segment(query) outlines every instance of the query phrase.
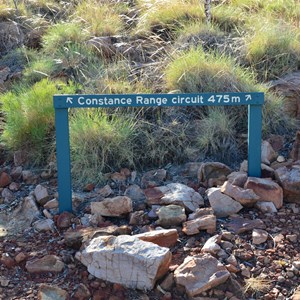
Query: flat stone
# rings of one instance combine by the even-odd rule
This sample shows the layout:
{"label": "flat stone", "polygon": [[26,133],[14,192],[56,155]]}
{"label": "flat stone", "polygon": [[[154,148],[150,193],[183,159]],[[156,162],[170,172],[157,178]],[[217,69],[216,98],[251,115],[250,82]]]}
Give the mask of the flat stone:
{"label": "flat stone", "polygon": [[129,225],[145,225],[149,223],[149,218],[147,214],[142,210],[138,211],[135,211],[130,214]]}
{"label": "flat stone", "polygon": [[241,204],[230,197],[222,193],[220,188],[210,188],[206,191],[211,207],[212,207],[214,212],[217,217],[226,217],[235,214],[240,211],[243,207]]}
{"label": "flat stone", "polygon": [[41,185],[37,185],[34,191],[34,193],[36,200],[39,204],[43,205],[49,200],[49,196],[47,188],[46,188]]}
{"label": "flat stone", "polygon": [[43,257],[38,259],[35,259],[31,261],[27,261],[25,267],[29,273],[33,273],[50,272],[57,273],[61,272],[64,268],[65,264],[62,262],[60,258],[54,255],[47,255]]}
{"label": "flat stone", "polygon": [[260,198],[259,196],[255,194],[253,190],[249,189],[244,189],[240,187],[233,185],[227,181],[222,185],[221,190],[221,192],[232,198],[240,203],[244,206],[251,207],[255,206],[254,205]]}
{"label": "flat stone", "polygon": [[197,218],[193,220],[188,221],[184,223],[183,222],[183,227],[182,231],[187,235],[192,235],[197,234],[202,230],[206,230],[209,234],[213,234],[216,230],[216,216],[214,215],[205,215]]}
{"label": "flat stone", "polygon": [[264,213],[277,213],[277,210],[273,202],[258,201],[255,205],[258,209]]}
{"label": "flat stone", "polygon": [[44,204],[44,208],[49,209],[53,209],[58,208],[59,204],[58,200],[54,198],[55,199],[50,200],[46,203]]}
{"label": "flat stone", "polygon": [[37,300],[67,300],[68,298],[68,292],[58,287],[53,285],[41,284],[39,287],[37,298]]}
{"label": "flat stone", "polygon": [[268,238],[268,232],[264,230],[258,229],[254,229],[252,233],[252,242],[257,245],[264,243]]}
{"label": "flat stone", "polygon": [[163,227],[167,227],[179,225],[186,220],[186,217],[185,210],[182,206],[176,205],[169,205],[167,206],[162,206],[157,212],[157,214],[159,218],[157,222],[157,224]]}
{"label": "flat stone", "polygon": [[189,297],[193,297],[198,295],[210,289],[214,288],[223,283],[229,278],[230,274],[226,268],[226,267],[215,258],[209,254],[203,254],[196,257],[189,256],[185,258],[184,262],[174,271],[175,282],[185,288],[186,292]]}
{"label": "flat stone", "polygon": [[134,236],[144,241],[151,242],[158,245],[158,246],[165,247],[169,247],[167,248],[174,246],[177,242],[179,237],[176,229],[163,229],[161,230],[155,230],[135,235]]}
{"label": "flat stone", "polygon": [[42,219],[33,223],[33,228],[38,231],[41,232],[53,231],[54,229],[54,224],[53,220],[49,219]]}
{"label": "flat stone", "polygon": [[188,219],[189,220],[194,220],[203,216],[212,215],[214,215],[214,212],[212,208],[210,207],[206,207],[208,208],[199,208],[193,213],[189,214]]}
{"label": "flat stone", "polygon": [[96,193],[105,198],[111,196],[109,195],[113,194],[113,191],[109,185],[105,185],[104,187],[97,189],[96,188]]}
{"label": "flat stone", "polygon": [[269,179],[259,178],[253,177],[249,177],[245,185],[246,190],[247,189],[251,189],[260,197],[260,201],[264,201],[273,202],[276,208],[278,209],[282,207],[283,203],[283,191],[281,187],[275,182]]}
{"label": "flat stone", "polygon": [[168,271],[172,255],[168,248],[158,246],[153,243],[143,241],[135,236],[117,236],[119,237],[110,236],[98,237],[92,240],[84,250],[76,253],[76,258],[82,262],[86,266],[91,274],[98,278],[112,282],[121,284],[127,287],[145,290],[151,290],[154,286],[157,280],[164,275]]}
{"label": "flat stone", "polygon": [[254,229],[265,229],[266,227],[263,221],[259,219],[256,219],[252,220],[244,218],[238,217],[232,217],[229,223],[226,224],[226,226],[229,230],[235,232],[233,233],[238,234],[253,230]]}
{"label": "flat stone", "polygon": [[221,250],[220,244],[221,240],[221,236],[220,235],[216,235],[211,237],[206,241],[201,250],[202,253],[208,253],[214,256],[216,256]]}
{"label": "flat stone", "polygon": [[116,196],[118,197],[111,198],[107,198],[102,201],[98,202],[92,202],[91,205],[91,213],[94,214],[98,214],[102,216],[115,217],[119,217],[129,213],[132,211],[132,202],[130,198],[125,196]]}
{"label": "flat stone", "polygon": [[285,201],[291,202],[300,203],[300,166],[299,164],[295,164],[291,166],[286,166],[279,168],[275,170],[275,176],[278,181],[283,189],[283,193]]}

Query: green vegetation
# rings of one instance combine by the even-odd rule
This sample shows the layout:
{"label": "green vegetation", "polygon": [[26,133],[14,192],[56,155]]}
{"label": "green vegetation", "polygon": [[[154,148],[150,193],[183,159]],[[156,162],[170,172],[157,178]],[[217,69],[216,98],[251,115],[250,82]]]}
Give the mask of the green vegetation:
{"label": "green vegetation", "polygon": [[[269,92],[265,83],[300,69],[300,4],[298,0],[236,0],[212,1],[212,15],[211,24],[206,23],[203,3],[198,0],[143,0],[129,1],[107,0],[62,1],[54,0],[21,0],[16,2],[0,0],[0,20],[6,22],[15,21],[22,33],[16,46],[10,38],[9,50],[6,46],[1,50],[0,67],[8,67],[18,80],[10,79],[0,89],[3,93],[0,98],[5,121],[1,123],[1,139],[11,150],[24,149],[31,155],[32,163],[45,163],[53,151],[54,139],[52,97],[53,93],[146,93],[169,92],[265,92],[266,100],[263,110],[263,138],[273,134],[294,135],[295,127],[293,120],[284,114],[282,99]],[[102,173],[122,167],[145,168],[208,158],[220,160],[228,164],[241,161],[246,153],[247,110],[239,107],[231,108],[178,108],[138,108],[74,111],[70,116],[73,174],[78,184],[101,180]],[[95,37],[99,37],[97,47],[89,40]]]}

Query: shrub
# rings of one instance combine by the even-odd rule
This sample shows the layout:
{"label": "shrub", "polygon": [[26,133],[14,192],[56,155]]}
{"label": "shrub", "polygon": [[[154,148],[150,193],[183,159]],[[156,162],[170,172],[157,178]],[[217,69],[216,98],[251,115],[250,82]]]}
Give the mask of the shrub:
{"label": "shrub", "polygon": [[258,28],[253,35],[249,35],[246,39],[247,50],[246,59],[252,69],[256,71],[259,80],[266,81],[276,79],[280,76],[289,73],[298,69],[300,65],[300,45],[299,36],[300,32],[293,29],[292,28],[282,24],[266,24]]}
{"label": "shrub", "polygon": [[133,160],[134,160],[132,148],[133,148],[132,141],[135,123],[134,119],[120,114],[110,114],[108,111],[95,109],[86,109],[84,110],[77,110],[70,122],[70,135],[72,159],[72,170],[76,183],[79,184],[101,180],[102,172],[109,171],[124,165],[129,166],[133,166]]}
{"label": "shrub", "polygon": [[79,18],[79,20],[85,24],[85,26],[91,35],[98,36],[109,36],[119,34],[123,29],[124,25],[121,18],[119,14],[124,7],[117,4],[105,3],[105,2],[100,4],[96,1],[92,0],[87,0],[78,5],[76,12],[76,14]]}
{"label": "shrub", "polygon": [[0,101],[2,105],[2,109],[6,120],[2,137],[3,142],[12,150],[22,149],[27,152],[30,159],[36,164],[45,163],[50,151],[52,150],[54,129],[54,111],[52,98],[54,94],[69,93],[74,93],[76,88],[72,85],[68,86],[58,82],[52,82],[45,79],[31,87],[23,86],[13,92],[9,92],[1,96]]}

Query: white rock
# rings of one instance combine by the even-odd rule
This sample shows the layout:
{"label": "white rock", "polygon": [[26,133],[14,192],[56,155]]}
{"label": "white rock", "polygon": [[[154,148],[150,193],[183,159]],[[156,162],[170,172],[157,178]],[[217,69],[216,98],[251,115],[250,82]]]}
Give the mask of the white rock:
{"label": "white rock", "polygon": [[268,238],[268,232],[264,230],[258,229],[254,229],[252,233],[252,240],[254,244],[258,245],[264,243]]}
{"label": "white rock", "polygon": [[171,183],[166,186],[162,186],[157,188],[165,195],[160,199],[160,204],[165,205],[171,204],[180,205],[184,207],[187,211],[196,211],[196,209],[204,205],[204,201],[201,195],[193,189],[183,184],[179,183]]}
{"label": "white rock", "polygon": [[258,209],[265,213],[277,213],[277,210],[273,202],[260,201],[255,204],[255,205]]}
{"label": "white rock", "polygon": [[91,274],[98,278],[123,285],[130,288],[143,289],[149,290],[154,287],[156,280],[163,276],[168,271],[172,255],[168,248],[162,247],[152,243],[143,241],[133,236],[120,235],[120,236],[102,236],[93,239],[83,251],[76,253],[76,258],[82,262],[86,266]]}
{"label": "white rock", "polygon": [[94,214],[98,214],[102,216],[118,217],[131,212],[132,210],[132,202],[130,198],[125,196],[116,196],[118,197],[111,198],[107,198],[102,201],[98,202],[92,202],[91,205],[91,213]]}
{"label": "white rock", "polygon": [[229,278],[230,274],[226,268],[215,258],[209,254],[205,254],[195,257],[187,256],[183,263],[175,270],[174,275],[176,283],[182,286],[184,286],[189,297],[193,297],[199,294],[215,287],[225,282]]}
{"label": "white rock", "polygon": [[226,217],[235,214],[243,208],[241,204],[230,197],[222,193],[221,194],[220,188],[211,188],[206,191],[210,204],[213,209],[214,212],[217,217]]}
{"label": "white rock", "polygon": [[201,250],[201,252],[205,253],[209,253],[213,255],[217,255],[217,254],[221,249],[221,248],[218,243],[220,243],[221,239],[221,236],[217,235],[215,235],[207,240]]}
{"label": "white rock", "polygon": [[49,209],[51,209],[58,208],[59,204],[58,200],[54,198],[54,199],[48,201],[48,202],[44,204],[44,208]]}
{"label": "white rock", "polygon": [[49,200],[49,196],[47,188],[46,188],[41,185],[37,185],[34,191],[34,193],[36,200],[39,204],[43,205]]}

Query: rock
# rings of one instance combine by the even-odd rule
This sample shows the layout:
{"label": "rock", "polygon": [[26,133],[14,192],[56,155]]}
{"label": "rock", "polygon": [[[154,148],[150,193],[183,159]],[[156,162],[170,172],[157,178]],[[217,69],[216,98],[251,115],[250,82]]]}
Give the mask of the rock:
{"label": "rock", "polygon": [[232,253],[226,260],[228,263],[236,267],[238,266],[238,263],[236,258]]}
{"label": "rock", "polygon": [[5,267],[10,268],[14,267],[15,266],[15,262],[13,258],[7,253],[3,253],[0,259],[0,263],[4,265]]}
{"label": "rock", "polygon": [[116,49],[112,41],[112,37],[107,36],[103,36],[101,37],[94,37],[88,41],[87,40],[87,45],[91,46],[94,50],[98,52],[100,56],[107,58],[109,58],[113,57],[116,53]]}
{"label": "rock", "polygon": [[206,191],[211,207],[212,207],[214,212],[217,217],[226,217],[235,214],[243,208],[241,204],[230,197],[222,193],[220,188],[210,188]]}
{"label": "rock", "polygon": [[275,152],[276,150],[276,152],[282,150],[284,146],[285,140],[283,136],[279,135],[271,135],[267,140],[271,145]]}
{"label": "rock", "polygon": [[234,172],[230,173],[227,177],[229,183],[231,183],[233,185],[243,188],[248,178],[248,176],[246,172],[242,172],[241,171],[237,172]]}
{"label": "rock", "polygon": [[281,155],[279,155],[276,160],[278,163],[282,163],[286,161],[285,157]]}
{"label": "rock", "polygon": [[205,215],[197,218],[193,220],[188,221],[184,223],[183,222],[183,227],[182,231],[187,235],[191,235],[198,234],[201,230],[205,230],[210,234],[211,234],[215,233],[216,229],[216,217],[213,215]]}
{"label": "rock", "polygon": [[250,231],[254,229],[265,229],[266,227],[263,221],[259,219],[256,219],[252,220],[244,218],[238,217],[231,217],[231,218],[230,222],[226,224],[226,225],[228,229],[236,234],[240,234],[245,232]]}
{"label": "rock", "polygon": [[74,294],[74,299],[79,300],[89,300],[91,296],[91,294],[87,286],[82,283],[80,283],[76,288]]}
{"label": "rock", "polygon": [[212,208],[210,207],[206,208],[201,208],[195,209],[197,210],[193,213],[189,214],[188,219],[189,220],[194,220],[203,216],[212,215],[214,215],[214,212]]}
{"label": "rock", "polygon": [[283,105],[283,109],[284,113],[291,117],[299,119],[300,117],[300,104],[299,100],[300,72],[295,72],[287,75],[277,80],[271,82],[269,90],[284,98]]}
{"label": "rock", "polygon": [[0,175],[0,188],[2,188],[8,186],[11,182],[11,177],[6,172],[2,172]]}
{"label": "rock", "polygon": [[251,189],[260,197],[260,201],[266,201],[273,202],[276,208],[278,209],[282,207],[283,203],[283,191],[281,187],[275,182],[269,179],[258,178],[254,177],[249,177],[245,185],[246,190],[247,189]]}
{"label": "rock", "polygon": [[158,216],[157,213],[161,206],[159,205],[152,205],[151,209],[148,213],[148,217],[151,219],[155,219],[159,217]]}
{"label": "rock", "polygon": [[162,206],[157,212],[157,214],[159,218],[157,222],[157,224],[163,227],[167,227],[179,225],[186,220],[186,216],[184,208],[178,205],[170,205],[166,206]]}
{"label": "rock", "polygon": [[161,205],[168,205],[170,204],[179,205],[185,208],[188,212],[192,211],[196,211],[197,208],[204,205],[204,201],[200,194],[193,189],[183,184],[179,183],[172,183],[165,186],[158,187],[150,190],[145,190],[145,193],[147,200],[148,205],[158,204]]}
{"label": "rock", "polygon": [[53,209],[58,208],[59,204],[58,200],[54,198],[55,199],[50,200],[44,204],[44,208],[47,209]]}
{"label": "rock", "polygon": [[19,183],[13,182],[11,184],[10,182],[9,189],[14,192],[15,192],[19,190],[21,185]]}
{"label": "rock", "polygon": [[185,164],[182,171],[182,175],[185,176],[193,178],[196,178],[199,170],[201,166],[204,163],[200,162],[189,162]]}
{"label": "rock", "polygon": [[197,176],[199,182],[204,184],[206,187],[210,187],[214,186],[221,185],[226,181],[227,177],[231,172],[231,169],[227,166],[221,163],[217,162],[206,162],[208,163],[203,163],[199,169]]}
{"label": "rock", "polygon": [[296,243],[298,241],[298,237],[297,234],[289,234],[291,235],[286,235],[287,240],[289,240],[291,242]]}
{"label": "rock", "polygon": [[132,202],[130,198],[125,196],[116,196],[118,197],[111,198],[107,198],[102,201],[98,202],[92,202],[91,205],[91,213],[94,214],[98,214],[102,216],[115,217],[119,217],[129,213],[132,211]]}
{"label": "rock", "polygon": [[11,170],[10,175],[13,180],[19,180],[21,178],[22,174],[22,170],[23,170],[21,166],[17,166],[19,167],[15,167]]}
{"label": "rock", "polygon": [[15,197],[14,193],[7,188],[4,188],[1,194],[2,198],[4,198],[4,202],[6,203],[10,203],[11,201],[15,199]]}
{"label": "rock", "polygon": [[249,189],[244,189],[234,185],[226,181],[221,187],[221,192],[232,198],[237,201],[244,206],[251,207],[255,206],[254,205],[260,198],[259,196],[255,194],[253,190]]}
{"label": "rock", "polygon": [[163,247],[167,247],[169,248],[175,245],[179,238],[178,233],[176,229],[164,229],[160,230],[155,230],[135,235],[133,236],[147,242],[151,242],[158,245],[159,246]]}
{"label": "rock", "polygon": [[214,256],[216,256],[221,250],[221,248],[219,244],[221,241],[221,236],[217,235],[213,236],[207,240],[201,250],[202,253],[208,253]]}
{"label": "rock", "polygon": [[37,176],[34,175],[31,171],[27,170],[23,170],[22,172],[22,176],[23,180],[26,184],[35,184],[37,180]]}
{"label": "rock", "polygon": [[105,198],[111,195],[112,193],[113,195],[113,191],[109,185],[105,185],[103,188],[97,189],[96,188],[96,193]]}
{"label": "rock", "polygon": [[0,55],[4,55],[10,51],[17,48],[17,47],[22,46],[24,39],[24,35],[22,30],[20,26],[15,22],[1,22],[0,25],[0,38],[1,42],[0,47]]}
{"label": "rock", "polygon": [[167,174],[166,170],[162,169],[156,169],[158,170],[154,170],[146,172],[143,176],[141,180],[141,187],[145,189],[146,188],[156,187],[162,185],[164,181],[166,178],[166,174]]}
{"label": "rock", "polygon": [[255,206],[256,207],[261,211],[264,213],[277,213],[277,210],[273,202],[270,202],[260,201],[256,203]]}
{"label": "rock", "polygon": [[110,177],[113,182],[118,185],[124,185],[126,182],[127,177],[123,174],[118,172],[116,172],[112,174],[111,175]]}
{"label": "rock", "polygon": [[19,150],[15,152],[14,153],[14,165],[17,167],[19,167],[23,165],[26,161],[26,155],[24,151],[20,150]]}
{"label": "rock", "polygon": [[44,205],[49,199],[49,196],[47,188],[46,188],[41,185],[37,185],[34,191],[34,194],[37,201],[40,205]]}
{"label": "rock", "polygon": [[268,232],[267,232],[264,230],[258,229],[254,229],[252,233],[252,242],[257,245],[264,243],[268,238]]}
{"label": "rock", "polygon": [[54,231],[54,224],[53,220],[49,219],[42,219],[33,223],[33,225],[34,229],[40,232]]}
{"label": "rock", "polygon": [[117,235],[122,235],[126,234],[131,235],[131,229],[124,225],[119,227],[115,225],[104,227],[98,228],[90,227],[77,229],[75,230],[70,230],[66,231],[64,237],[64,241],[67,246],[75,249],[79,249],[83,243],[84,243],[93,238],[98,236]]}
{"label": "rock", "polygon": [[145,204],[145,200],[146,198],[144,192],[139,186],[135,184],[136,185],[131,185],[125,190],[124,195],[125,196],[129,197],[132,201],[133,203],[133,207],[137,209],[141,207],[143,207],[144,209]]}
{"label": "rock", "polygon": [[63,228],[68,228],[70,227],[72,223],[72,219],[75,217],[72,213],[68,212],[62,212],[57,218],[56,223],[57,227],[62,229]]}
{"label": "rock", "polygon": [[262,141],[261,148],[261,162],[265,164],[270,165],[270,163],[276,159],[278,155],[277,154],[274,150],[271,145],[268,141]]}
{"label": "rock", "polygon": [[18,253],[15,257],[16,264],[17,262],[18,264],[25,260],[27,257],[25,253],[23,252]]}
{"label": "rock", "polygon": [[43,257],[38,259],[35,259],[31,261],[27,261],[25,267],[29,273],[33,273],[50,272],[57,273],[61,272],[64,268],[64,264],[59,257],[58,257],[54,255],[47,255]]}
{"label": "rock", "polygon": [[164,279],[160,285],[163,290],[167,291],[171,291],[171,290],[175,283],[174,275],[173,273],[169,273],[165,279]]}
{"label": "rock", "polygon": [[275,170],[275,176],[278,181],[283,189],[283,193],[285,201],[291,202],[300,203],[300,164],[294,164],[294,165],[287,167],[287,166],[279,168]]}
{"label": "rock", "polygon": [[176,283],[184,287],[188,296],[193,297],[199,294],[215,287],[225,282],[229,278],[230,274],[224,266],[215,258],[209,254],[205,254],[195,257],[189,256],[185,258],[184,262],[175,270],[174,275]]}
{"label": "rock", "polygon": [[136,211],[130,214],[129,226],[130,225],[144,225],[149,224],[150,221],[149,220],[147,213],[146,213],[142,210],[138,211]]}
{"label": "rock", "polygon": [[37,300],[67,300],[68,298],[68,292],[58,287],[53,285],[41,284],[39,287],[37,298]]}
{"label": "rock", "polygon": [[293,145],[292,149],[290,153],[290,157],[291,157],[293,161],[297,161],[300,160],[300,131],[297,131],[295,141],[293,144]]}
{"label": "rock", "polygon": [[274,240],[277,244],[278,243],[284,240],[284,235],[282,234],[278,234],[274,235]]}
{"label": "rock", "polygon": [[76,253],[76,258],[82,262],[86,266],[91,274],[98,278],[112,282],[121,284],[127,287],[145,290],[152,289],[158,279],[167,273],[170,263],[172,255],[168,249],[163,247],[158,246],[152,243],[143,241],[133,236],[123,236],[116,237],[112,236],[98,237],[92,240],[85,250]]}

